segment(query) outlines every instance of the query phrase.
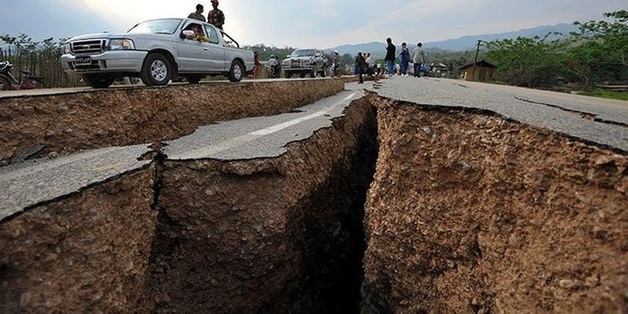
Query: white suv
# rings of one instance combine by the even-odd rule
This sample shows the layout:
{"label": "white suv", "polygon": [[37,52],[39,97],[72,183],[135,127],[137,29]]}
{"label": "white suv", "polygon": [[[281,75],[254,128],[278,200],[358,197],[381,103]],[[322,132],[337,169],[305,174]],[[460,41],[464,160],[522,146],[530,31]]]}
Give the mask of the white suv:
{"label": "white suv", "polygon": [[293,53],[281,62],[282,69],[286,78],[290,78],[294,74],[299,74],[301,78],[305,77],[308,73],[311,77],[315,77],[318,73],[321,77],[325,77],[327,66],[328,68],[328,61],[322,51],[314,48],[308,49],[298,49],[292,52]]}

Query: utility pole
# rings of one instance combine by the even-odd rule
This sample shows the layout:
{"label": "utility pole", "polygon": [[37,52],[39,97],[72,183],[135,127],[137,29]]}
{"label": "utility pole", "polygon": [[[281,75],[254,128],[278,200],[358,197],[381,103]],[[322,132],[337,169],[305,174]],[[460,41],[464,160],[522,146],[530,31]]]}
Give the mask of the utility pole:
{"label": "utility pole", "polygon": [[481,44],[482,40],[477,40],[477,46],[474,60],[473,69],[473,80],[476,81],[479,79],[479,73],[477,73],[477,62],[480,46],[480,42]]}

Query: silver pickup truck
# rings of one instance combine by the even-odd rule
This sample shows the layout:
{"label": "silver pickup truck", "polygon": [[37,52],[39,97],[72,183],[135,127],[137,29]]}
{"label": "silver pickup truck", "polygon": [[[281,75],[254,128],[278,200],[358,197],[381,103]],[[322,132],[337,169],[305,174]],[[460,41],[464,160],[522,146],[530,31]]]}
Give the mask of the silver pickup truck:
{"label": "silver pickup truck", "polygon": [[92,87],[101,88],[110,86],[116,78],[128,76],[140,78],[145,85],[166,85],[173,78],[182,77],[191,83],[197,83],[206,75],[225,75],[233,82],[238,82],[247,74],[253,72],[254,62],[253,51],[240,48],[238,43],[222,31],[210,24],[193,19],[167,18],[145,21],[136,25],[127,32],[122,34],[106,33],[76,36],[70,39],[64,44],[61,62],[66,73],[82,75],[85,82]]}

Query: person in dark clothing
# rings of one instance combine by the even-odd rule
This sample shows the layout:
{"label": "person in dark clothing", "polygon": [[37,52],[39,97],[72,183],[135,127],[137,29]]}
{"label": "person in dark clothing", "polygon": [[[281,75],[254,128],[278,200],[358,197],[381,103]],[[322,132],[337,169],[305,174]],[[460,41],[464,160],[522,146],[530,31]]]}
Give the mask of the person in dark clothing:
{"label": "person in dark clothing", "polygon": [[359,73],[359,84],[363,84],[364,83],[363,78],[363,76],[367,66],[366,60],[362,53],[360,51],[356,59],[356,63]]}
{"label": "person in dark clothing", "polygon": [[204,9],[203,5],[199,4],[197,4],[196,7],[196,11],[189,14],[188,17],[189,18],[190,18],[202,21],[202,22],[206,22],[206,20],[202,13],[203,13]]}
{"label": "person in dark clothing", "polygon": [[401,58],[400,65],[400,75],[405,76],[407,76],[407,72],[409,64],[410,58],[410,53],[405,42],[403,42],[401,47],[400,60]]}
{"label": "person in dark clothing", "polygon": [[388,75],[392,76],[394,72],[394,66],[396,55],[396,48],[394,44],[392,43],[392,39],[387,37],[386,42],[387,40],[386,55],[385,59]]}
{"label": "person in dark clothing", "polygon": [[223,26],[225,21],[225,17],[223,12],[219,9],[218,8],[219,3],[218,0],[211,0],[212,5],[213,9],[208,13],[207,22],[222,30],[223,30]]}

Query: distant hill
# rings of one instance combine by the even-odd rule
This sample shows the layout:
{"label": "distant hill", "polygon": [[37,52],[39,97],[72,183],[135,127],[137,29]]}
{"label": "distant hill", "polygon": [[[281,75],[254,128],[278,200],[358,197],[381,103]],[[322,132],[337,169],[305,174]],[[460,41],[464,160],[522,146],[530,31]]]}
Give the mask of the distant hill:
{"label": "distant hill", "polygon": [[[577,26],[572,24],[563,23],[551,26],[542,26],[528,29],[524,29],[517,31],[493,34],[487,34],[463,36],[459,38],[433,42],[423,42],[426,51],[433,52],[441,50],[458,51],[462,51],[474,49],[478,40],[490,41],[504,39],[513,39],[519,37],[532,37],[536,36],[543,37],[549,33],[561,33],[563,38],[569,36],[569,32],[574,32],[578,30]],[[385,57],[385,48],[386,44],[383,42],[370,42],[360,44],[348,45],[344,45],[326,49],[324,51],[330,51],[337,50],[341,56],[346,53],[354,55],[360,52],[368,52],[372,54],[375,59]],[[417,44],[408,42],[409,47],[413,48]],[[393,42],[399,47],[401,42]],[[552,38],[562,37],[553,35]]]}
{"label": "distant hill", "polygon": [[[561,33],[563,38],[569,36],[569,32],[574,32],[578,30],[578,26],[571,24],[562,23],[552,26],[543,26],[511,32],[492,34],[486,34],[470,36],[464,36],[456,39],[452,39],[443,41],[424,43],[426,47],[435,47],[446,50],[461,51],[472,49],[476,46],[478,40],[490,41],[504,39],[513,39],[519,37],[532,37],[537,36],[542,38],[549,33]],[[551,35],[550,38],[559,38],[560,36]]]}

